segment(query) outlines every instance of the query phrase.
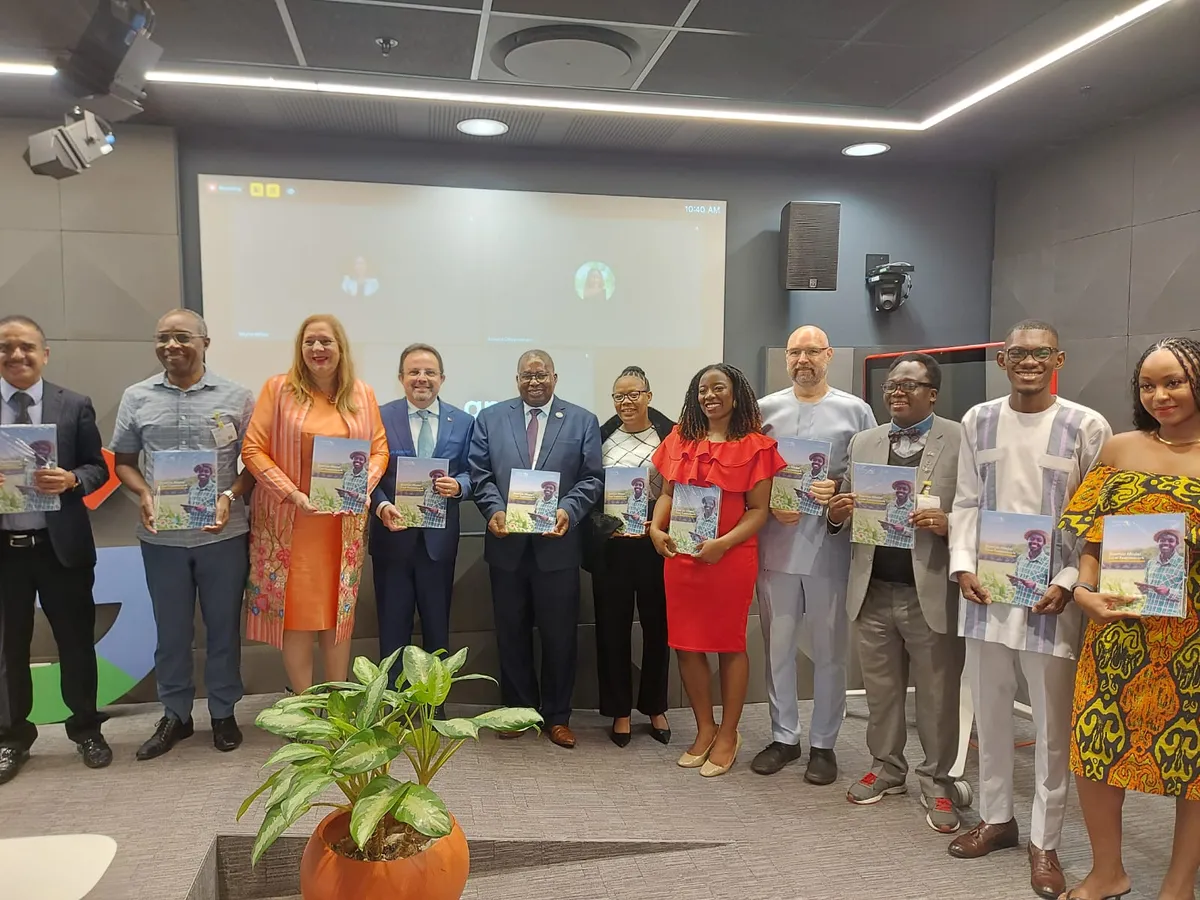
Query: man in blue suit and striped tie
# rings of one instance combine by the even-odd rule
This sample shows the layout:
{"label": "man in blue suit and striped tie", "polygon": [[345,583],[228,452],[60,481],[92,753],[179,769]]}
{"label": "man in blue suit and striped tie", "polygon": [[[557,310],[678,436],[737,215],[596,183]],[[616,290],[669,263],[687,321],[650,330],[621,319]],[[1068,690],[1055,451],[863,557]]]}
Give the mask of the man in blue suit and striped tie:
{"label": "man in blue suit and striped tie", "polygon": [[[398,375],[406,396],[380,408],[392,460],[371,497],[374,511],[369,531],[379,628],[380,653],[384,657],[412,642],[415,612],[419,612],[423,647],[430,652],[449,649],[449,616],[455,564],[459,540],[459,504],[471,496],[467,457],[474,421],[469,414],[437,398],[445,379],[441,354],[427,344],[413,344],[403,349]],[[433,489],[447,500],[446,528],[405,528],[394,502],[396,485],[396,457],[449,459],[449,471],[433,480]],[[398,675],[401,667],[398,661],[392,676]]]}
{"label": "man in blue suit and striped tie", "polygon": [[[577,637],[582,549],[580,524],[604,493],[600,426],[594,413],[556,397],[557,376],[549,353],[531,349],[518,360],[516,381],[519,397],[485,408],[476,419],[469,457],[474,500],[488,522],[484,545],[489,568],[500,665],[502,699],[506,706],[537,708],[544,718],[551,741],[569,750],[577,742],[569,727],[577,654]],[[544,535],[509,533],[506,521],[507,498],[513,469],[533,469],[560,474],[554,529]],[[533,632],[537,628],[541,649],[540,683],[534,667]],[[518,737],[520,732],[500,733],[500,737]]]}

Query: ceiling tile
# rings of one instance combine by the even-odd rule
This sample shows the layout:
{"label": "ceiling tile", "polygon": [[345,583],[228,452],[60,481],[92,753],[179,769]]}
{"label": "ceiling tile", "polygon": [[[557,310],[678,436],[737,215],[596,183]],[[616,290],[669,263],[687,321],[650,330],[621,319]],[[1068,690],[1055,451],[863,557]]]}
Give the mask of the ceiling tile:
{"label": "ceiling tile", "polygon": [[[287,0],[300,43],[309,64],[317,67],[400,74],[469,79],[479,23],[477,16],[451,12],[327,2],[323,0]],[[392,37],[399,45],[385,57],[375,43],[377,37]]]}
{"label": "ceiling tile", "polygon": [[787,94],[787,99],[801,103],[833,104],[870,107],[889,107],[929,82],[951,71],[967,57],[964,52],[931,47],[917,48],[872,44],[851,44],[819,65]]}
{"label": "ceiling tile", "polygon": [[636,24],[673,25],[686,7],[688,0],[495,0],[492,8],[495,13],[511,12],[563,18],[617,22]]}
{"label": "ceiling tile", "polygon": [[562,139],[563,145],[583,147],[605,147],[609,146],[632,147],[643,150],[660,149],[675,133],[681,125],[679,120],[642,118],[626,116],[578,116],[571,123]]}
{"label": "ceiling tile", "polygon": [[768,101],[776,101],[785,98],[789,89],[821,62],[833,54],[840,45],[829,41],[781,40],[776,38],[678,33],[641,85],[641,91]]}
{"label": "ceiling tile", "polygon": [[859,34],[891,7],[901,5],[902,0],[701,0],[686,22],[687,27],[733,30],[761,34],[785,35],[802,42],[813,39],[849,40]]}
{"label": "ceiling tile", "polygon": [[183,0],[155,0],[153,6],[155,13],[154,41],[164,48],[163,60],[167,62],[212,60],[280,65],[295,65],[297,61],[274,0],[204,0],[200,3]]}
{"label": "ceiling tile", "polygon": [[918,47],[938,47],[969,51],[980,51],[1064,5],[1067,0],[1007,0],[989,3],[947,3],[942,0],[909,0],[890,9],[862,38],[867,41]]}

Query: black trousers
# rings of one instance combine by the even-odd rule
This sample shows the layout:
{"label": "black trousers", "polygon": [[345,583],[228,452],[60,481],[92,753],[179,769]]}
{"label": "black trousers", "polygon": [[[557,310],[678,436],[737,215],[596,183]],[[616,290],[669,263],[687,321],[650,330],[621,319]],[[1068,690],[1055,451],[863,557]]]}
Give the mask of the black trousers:
{"label": "black trousers", "polygon": [[667,641],[666,603],[663,576],[663,559],[655,550],[649,538],[627,538],[613,537],[605,543],[603,565],[592,575],[596,625],[599,712],[606,717],[629,717],[633,700],[631,634],[636,603],[643,639],[640,680],[636,708],[644,714],[652,716],[664,713],[668,706],[667,693],[670,653]]}
{"label": "black trousers", "polygon": [[40,598],[42,608],[52,629],[59,652],[61,693],[72,714],[65,723],[68,737],[77,742],[99,735],[103,718],[97,711],[97,661],[95,646],[94,566],[68,568],[61,565],[43,531],[42,540],[32,547],[10,547],[8,536],[0,532],[0,688],[4,695],[0,708],[0,745],[28,750],[38,735],[37,728],[28,720],[33,707],[33,687],[30,669],[30,654],[35,616],[35,597]]}
{"label": "black trousers", "polygon": [[[414,628],[414,614],[419,613],[423,647],[426,651],[449,650],[450,620],[450,605],[453,586],[455,559],[433,560],[429,556],[423,535],[419,534],[412,553],[402,557],[377,555],[372,557],[373,576],[376,598],[381,658],[385,658],[396,650],[411,644]],[[401,673],[403,665],[399,658],[391,673],[392,682]]]}
{"label": "black trousers", "polygon": [[[491,565],[490,572],[495,624],[501,671],[500,684],[504,706],[534,708],[541,713],[546,727],[569,724],[577,660],[577,629],[580,594],[580,575],[578,567],[548,572],[538,569],[532,546],[528,546],[517,569],[510,572]],[[541,661],[540,689],[534,666],[533,631],[536,626],[540,639]]]}

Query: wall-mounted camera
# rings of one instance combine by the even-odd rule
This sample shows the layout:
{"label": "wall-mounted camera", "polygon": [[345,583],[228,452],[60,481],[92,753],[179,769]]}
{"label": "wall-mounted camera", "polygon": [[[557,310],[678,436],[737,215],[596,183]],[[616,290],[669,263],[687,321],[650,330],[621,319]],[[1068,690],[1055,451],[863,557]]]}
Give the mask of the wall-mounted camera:
{"label": "wall-mounted camera", "polygon": [[899,308],[909,297],[911,286],[911,274],[916,267],[906,262],[889,262],[870,268],[867,273],[866,283],[876,310],[882,312],[892,312]]}
{"label": "wall-mounted camera", "polygon": [[81,173],[114,149],[115,139],[109,124],[89,111],[77,107],[65,117],[65,124],[31,136],[23,158],[35,174],[49,176],[59,180]]}

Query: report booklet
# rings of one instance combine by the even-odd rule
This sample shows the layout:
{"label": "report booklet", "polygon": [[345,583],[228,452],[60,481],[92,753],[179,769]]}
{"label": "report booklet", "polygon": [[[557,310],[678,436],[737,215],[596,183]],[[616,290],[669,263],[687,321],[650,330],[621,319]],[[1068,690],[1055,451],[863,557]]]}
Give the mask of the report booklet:
{"label": "report booklet", "polygon": [[981,584],[988,592],[990,601],[1031,608],[1041,600],[1049,586],[1052,575],[1052,538],[1056,523],[1052,516],[984,510],[980,512],[976,574]]}
{"label": "report booklet", "polygon": [[396,469],[396,491],[394,501],[402,523],[407,527],[446,528],[448,498],[437,493],[434,486],[437,479],[448,475],[449,459],[409,457],[396,457],[395,461]]}
{"label": "report booklet", "polygon": [[319,512],[360,514],[366,511],[368,503],[368,465],[371,443],[367,440],[323,437],[316,437],[313,444],[309,500]]}
{"label": "report booklet", "polygon": [[43,512],[55,511],[61,509],[61,500],[57,494],[42,494],[37,491],[34,476],[39,469],[57,468],[57,449],[56,424],[42,425],[12,425],[0,426],[0,472],[5,478],[0,490],[0,513]]}
{"label": "report booklet", "polygon": [[217,455],[215,450],[194,451],[157,451],[153,453],[153,481],[156,531],[197,529],[216,524],[216,505],[219,492],[217,481]]}
{"label": "report booklet", "polygon": [[853,490],[855,497],[851,536],[851,542],[910,550],[914,544],[914,527],[910,521],[911,514],[916,510],[915,493],[916,470],[910,467],[855,463],[852,470]]}
{"label": "report booklet", "polygon": [[694,556],[698,553],[698,545],[703,541],[717,538],[721,498],[720,487],[676,484],[673,489],[671,512],[668,532],[674,541],[678,552]]}
{"label": "report booklet", "polygon": [[778,438],[778,450],[788,465],[773,477],[770,509],[799,512],[806,515],[824,515],[825,508],[814,500],[809,493],[811,484],[828,479],[828,466],[831,449],[831,442],[792,438]]}
{"label": "report booklet", "polygon": [[506,528],[511,533],[524,533],[543,534],[554,529],[557,519],[560,474],[556,472],[527,469],[512,469],[506,508]]}
{"label": "report booklet", "polygon": [[1100,592],[1131,598],[1132,602],[1121,608],[1146,616],[1164,616],[1182,618],[1186,616],[1185,591],[1188,569],[1186,537],[1187,522],[1184,513],[1104,516],[1100,577]]}
{"label": "report booklet", "polygon": [[605,471],[604,498],[604,513],[619,519],[622,523],[617,529],[617,533],[640,536],[645,534],[648,526],[649,500],[648,467],[607,467]]}

